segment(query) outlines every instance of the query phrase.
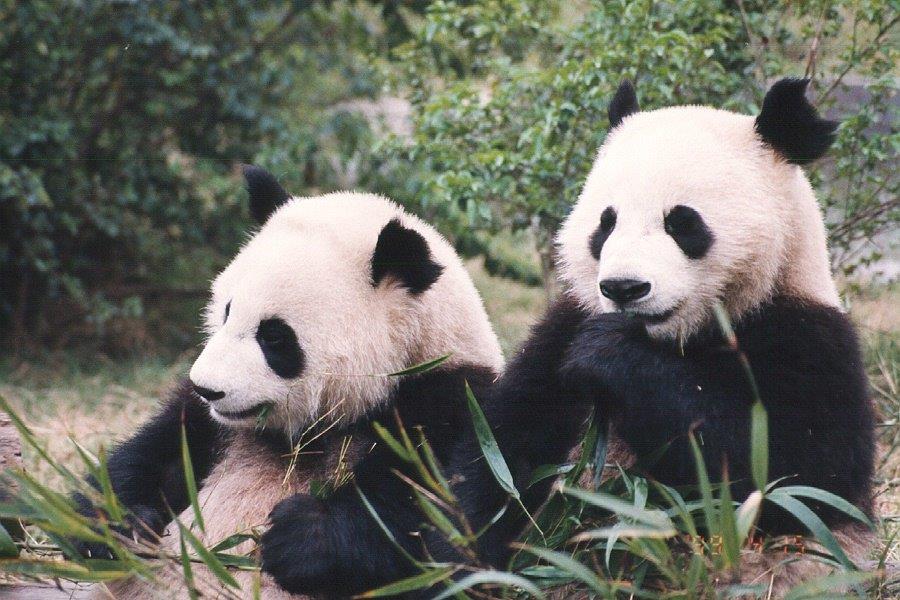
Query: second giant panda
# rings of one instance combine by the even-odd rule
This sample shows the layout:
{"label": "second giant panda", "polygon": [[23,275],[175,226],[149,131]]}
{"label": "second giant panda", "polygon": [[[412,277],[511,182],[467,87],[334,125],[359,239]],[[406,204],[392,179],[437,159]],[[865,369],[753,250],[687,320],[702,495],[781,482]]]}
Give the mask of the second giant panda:
{"label": "second giant panda", "polygon": [[[561,462],[580,436],[592,407],[611,423],[620,458],[643,458],[647,475],[669,485],[696,484],[696,471],[688,434],[694,431],[713,479],[720,479],[726,461],[734,499],[744,500],[754,488],[750,467],[751,388],[737,354],[727,346],[713,313],[719,301],[732,319],[739,346],[752,368],[769,421],[769,479],[783,486],[813,486],[838,495],[871,515],[871,482],[874,460],[874,420],[857,335],[842,309],[829,266],[823,217],[802,166],[822,156],[832,142],[837,124],[821,119],[805,98],[806,80],[786,79],[772,85],[756,118],[700,105],[640,112],[632,85],[622,84],[610,106],[611,128],[576,204],[558,234],[558,267],[565,291],[506,369],[485,408],[501,447],[524,486],[536,465]],[[770,586],[776,598],[797,581],[829,570],[813,553],[791,555],[745,552],[741,581]],[[836,534],[852,561],[863,559],[874,541],[869,531],[844,513],[812,503],[812,508]],[[480,464],[461,459],[469,486],[489,488],[469,510],[484,524],[503,502],[503,493]],[[806,534],[806,527],[767,501],[758,527],[768,534]],[[484,548],[495,561],[507,557],[503,546],[514,539],[523,522],[520,516],[494,526]],[[475,442],[469,439],[461,456],[476,455]],[[547,495],[534,493],[532,509]]]}
{"label": "second giant panda", "polygon": [[[170,508],[207,543],[214,544],[233,534],[261,530],[262,598],[279,598],[290,593],[349,595],[403,577],[412,566],[388,542],[356,492],[357,485],[408,551],[419,555],[422,543],[413,535],[423,520],[410,500],[410,489],[393,471],[416,475],[372,433],[373,420],[392,429],[396,411],[406,429],[422,427],[439,460],[444,460],[453,439],[469,422],[464,383],[487,386],[502,368],[502,353],[475,287],[451,245],[431,227],[384,198],[362,193],[338,193],[309,198],[291,198],[270,174],[252,166],[245,170],[252,212],[261,226],[214,282],[204,318],[208,339],[185,380],[158,414],[112,452],[108,462],[113,489],[132,515],[135,535],[152,538],[160,534],[162,549],[179,554],[179,530],[168,525]],[[186,597],[179,564],[169,563],[153,586],[135,578],[108,586],[117,598]],[[180,433],[184,421],[205,524],[202,536],[193,518],[182,469]],[[205,597],[227,596],[210,573],[195,568],[196,583]],[[434,370],[398,377],[389,375],[445,355],[450,357]],[[109,556],[104,546],[82,544],[80,550],[88,556]],[[255,583],[243,572],[241,597],[248,597]],[[81,496],[82,511],[91,513],[90,503]],[[313,485],[331,490],[329,494],[314,493]],[[252,550],[252,542],[244,542],[236,551]]]}

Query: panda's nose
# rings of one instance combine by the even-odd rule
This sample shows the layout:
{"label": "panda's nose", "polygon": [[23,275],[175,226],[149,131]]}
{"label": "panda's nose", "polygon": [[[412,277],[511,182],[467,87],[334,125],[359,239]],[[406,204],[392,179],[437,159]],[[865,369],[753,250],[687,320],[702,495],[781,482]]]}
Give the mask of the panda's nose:
{"label": "panda's nose", "polygon": [[225,396],[225,392],[220,391],[216,391],[197,385],[192,382],[194,392],[206,400],[212,402],[220,399]]}
{"label": "panda's nose", "polygon": [[602,280],[599,283],[600,290],[602,295],[616,302],[622,303],[637,300],[649,294],[651,287],[651,282],[625,278],[611,278]]}

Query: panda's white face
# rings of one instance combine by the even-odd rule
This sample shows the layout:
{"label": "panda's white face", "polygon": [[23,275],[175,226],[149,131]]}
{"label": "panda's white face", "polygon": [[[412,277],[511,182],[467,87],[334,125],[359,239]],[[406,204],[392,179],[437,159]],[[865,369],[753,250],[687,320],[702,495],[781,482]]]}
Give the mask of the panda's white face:
{"label": "panda's white face", "polygon": [[[558,236],[561,277],[578,300],[593,313],[624,311],[643,321],[650,336],[667,339],[686,338],[710,320],[715,302],[720,299],[735,318],[763,302],[781,285],[807,288],[804,295],[820,296],[830,301],[835,298],[825,259],[821,218],[806,180],[799,168],[781,160],[756,137],[752,117],[704,107],[680,107],[633,114],[611,133],[600,152],[579,199]],[[789,277],[791,260],[806,271],[807,282]],[[814,248],[815,268],[801,255]]]}
{"label": "panda's white face", "polygon": [[[358,194],[343,194],[291,201],[275,213],[214,282],[205,322],[210,337],[189,373],[192,382],[209,403],[212,416],[228,426],[254,426],[261,411],[266,411],[266,426],[295,432],[319,419],[354,419],[384,401],[397,381],[385,375],[452,351],[462,359],[499,368],[499,349],[477,295],[454,251],[437,233],[382,198]],[[382,282],[373,283],[372,255],[383,226],[395,218],[427,236],[430,254],[441,267],[436,281],[425,291],[415,294],[388,275]]]}

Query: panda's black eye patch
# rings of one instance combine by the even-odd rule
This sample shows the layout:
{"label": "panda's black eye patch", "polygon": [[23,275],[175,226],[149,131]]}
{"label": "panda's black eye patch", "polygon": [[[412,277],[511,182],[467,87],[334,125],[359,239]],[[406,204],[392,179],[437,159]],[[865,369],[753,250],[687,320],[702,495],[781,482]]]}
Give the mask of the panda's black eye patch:
{"label": "panda's black eye patch", "polygon": [[256,339],[270,368],[280,377],[288,379],[297,377],[302,370],[304,363],[304,355],[294,331],[286,322],[279,318],[270,318],[260,322],[256,334]]}
{"label": "panda's black eye patch", "polygon": [[611,207],[607,207],[601,215],[600,223],[591,236],[589,240],[589,247],[591,254],[595,259],[599,259],[602,247],[609,236],[615,227],[617,218],[616,211]]}
{"label": "panda's black eye patch", "polygon": [[225,309],[224,314],[223,324],[227,323],[227,322],[230,312],[231,301],[229,301],[226,305]]}
{"label": "panda's black eye patch", "polygon": [[667,234],[672,237],[675,242],[688,258],[697,259],[704,257],[714,241],[714,235],[697,211],[684,205],[677,205],[671,209],[664,219],[664,227]]}

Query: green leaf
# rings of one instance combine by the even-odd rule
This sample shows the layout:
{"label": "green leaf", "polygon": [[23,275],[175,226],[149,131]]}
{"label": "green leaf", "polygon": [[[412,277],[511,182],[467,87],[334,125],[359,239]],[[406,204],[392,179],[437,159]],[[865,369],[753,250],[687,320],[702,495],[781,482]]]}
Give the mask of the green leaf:
{"label": "green leaf", "polygon": [[821,489],[808,486],[786,486],[777,488],[777,492],[787,494],[793,497],[807,497],[821,502],[841,511],[865,524],[871,528],[875,527],[869,518],[857,507],[839,496]]}
{"label": "green leaf", "polygon": [[460,533],[447,516],[422,493],[417,489],[413,488],[416,499],[421,509],[430,522],[442,532],[450,543],[456,546],[460,545],[467,546],[468,542],[467,538]]}
{"label": "green leaf", "polygon": [[799,520],[832,555],[836,560],[849,569],[856,570],[856,566],[851,562],[824,522],[810,509],[803,503],[789,495],[780,493],[779,489],[767,496],[768,500],[783,508]]}
{"label": "green leaf", "polygon": [[742,545],[747,539],[758,517],[763,499],[763,493],[758,490],[754,490],[740,506],[737,511],[736,518],[736,525],[739,536],[739,545]]}
{"label": "green leaf", "polygon": [[244,542],[249,540],[253,540],[257,537],[255,535],[238,533],[229,536],[219,542],[209,549],[211,552],[216,553],[222,552],[231,549]]}
{"label": "green leaf", "polygon": [[194,583],[194,578],[190,558],[185,545],[184,535],[181,535],[179,540],[180,546],[180,559],[182,564],[182,568],[184,576],[185,585],[187,588],[191,600],[196,600],[199,596]]}
{"label": "green leaf", "polygon": [[751,408],[751,463],[753,479],[758,490],[765,491],[768,477],[769,455],[768,422],[767,412],[761,402],[757,401]]}
{"label": "green leaf", "polygon": [[455,571],[455,567],[442,567],[444,568],[430,570],[425,572],[387,585],[361,594],[356,597],[363,598],[370,598],[391,597],[422,589],[427,588],[446,579]]}
{"label": "green leaf", "polygon": [[520,495],[514,484],[513,478],[489,425],[480,406],[467,382],[465,387],[469,409],[472,416],[475,432],[483,454],[492,473],[501,487],[515,499],[519,499]]}
{"label": "green leaf", "polygon": [[665,537],[677,533],[671,520],[663,511],[642,509],[635,506],[614,496],[600,492],[593,492],[576,488],[563,487],[562,493],[573,496],[587,503],[604,509],[614,513],[620,518],[628,518],[651,527]]}
{"label": "green leaf", "polygon": [[544,548],[522,545],[522,549],[544,560],[588,585],[592,589],[601,594],[606,595],[610,595],[610,586],[606,583],[602,581],[587,567],[570,556]]}
{"label": "green leaf", "polygon": [[105,503],[105,507],[111,519],[116,522],[122,522],[124,518],[122,509],[114,492],[109,474],[107,459],[104,447],[101,446],[98,454],[99,466],[96,472],[101,488]]}
{"label": "green leaf", "polygon": [[0,562],[0,571],[5,573],[25,575],[40,578],[46,577],[66,579],[83,582],[93,582],[110,581],[124,578],[132,575],[132,571],[122,568],[123,563],[119,561],[101,560],[94,559],[90,561],[90,568],[74,562],[63,560],[43,560],[7,559]]}
{"label": "green leaf", "polygon": [[723,553],[727,561],[727,566],[735,566],[739,564],[740,545],[738,541],[740,537],[736,521],[734,504],[732,500],[729,480],[726,469],[720,489],[720,518],[722,546]]}
{"label": "green leaf", "polygon": [[202,532],[206,532],[198,497],[198,492],[188,445],[185,423],[181,424],[181,448],[184,476],[190,501],[196,522]]}
{"label": "green leaf", "polygon": [[378,436],[382,439],[395,454],[403,460],[407,462],[412,462],[413,460],[406,448],[383,426],[377,422],[373,422],[373,428]]}
{"label": "green leaf", "polygon": [[0,524],[0,558],[14,558],[18,557],[19,553],[18,547],[16,545],[11,536],[2,524]]}
{"label": "green leaf", "polygon": [[532,472],[532,476],[527,485],[528,488],[539,482],[548,478],[554,477],[568,473],[574,469],[577,465],[570,463],[569,464],[557,465],[542,465],[538,467]]}
{"label": "green leaf", "polygon": [[545,598],[544,594],[536,586],[526,579],[522,577],[511,573],[490,570],[488,571],[479,571],[468,576],[450,586],[440,594],[436,596],[433,600],[443,600],[475,586],[486,584],[494,584],[509,587],[519,588],[537,598],[541,599]]}
{"label": "green leaf", "polygon": [[709,536],[717,535],[720,529],[714,502],[712,488],[704,460],[695,436],[691,433],[689,437],[695,461],[695,467],[697,472],[699,485],[703,502],[703,510],[706,522],[707,531]]}
{"label": "green leaf", "polygon": [[414,365],[403,370],[391,373],[386,376],[390,377],[396,377],[424,373],[433,369],[439,366],[449,359],[453,353],[449,353],[438,358],[427,361]]}
{"label": "green leaf", "polygon": [[198,556],[216,577],[220,581],[226,585],[240,590],[239,584],[218,559],[180,522],[177,518],[176,522],[182,535],[194,549]]}

